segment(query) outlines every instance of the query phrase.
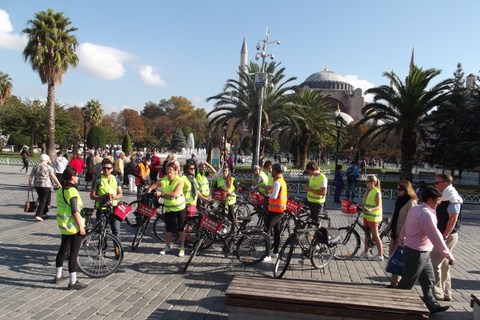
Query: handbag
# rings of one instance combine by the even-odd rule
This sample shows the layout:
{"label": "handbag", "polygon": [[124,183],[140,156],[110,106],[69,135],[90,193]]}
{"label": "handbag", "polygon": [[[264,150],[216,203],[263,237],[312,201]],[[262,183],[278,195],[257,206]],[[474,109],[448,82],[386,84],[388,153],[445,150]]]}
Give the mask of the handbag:
{"label": "handbag", "polygon": [[404,267],[403,258],[403,251],[401,247],[397,247],[393,254],[390,258],[387,264],[386,268],[386,272],[388,272],[397,275],[401,275],[403,271],[403,265]]}
{"label": "handbag", "polygon": [[[36,210],[37,205],[37,201],[34,200],[33,190],[29,190],[27,193],[27,200],[25,203],[24,212],[35,212]],[[32,196],[32,201],[30,201],[30,192]]]}

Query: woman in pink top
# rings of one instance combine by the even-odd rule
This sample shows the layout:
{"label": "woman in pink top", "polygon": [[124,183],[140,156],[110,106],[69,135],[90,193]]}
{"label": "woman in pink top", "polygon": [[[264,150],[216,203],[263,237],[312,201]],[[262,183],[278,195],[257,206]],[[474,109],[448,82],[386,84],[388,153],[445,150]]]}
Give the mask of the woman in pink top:
{"label": "woman in pink top", "polygon": [[70,161],[69,166],[75,168],[79,174],[82,173],[86,166],[85,165],[84,161],[83,161],[78,153],[74,153],[74,154],[71,160]]}

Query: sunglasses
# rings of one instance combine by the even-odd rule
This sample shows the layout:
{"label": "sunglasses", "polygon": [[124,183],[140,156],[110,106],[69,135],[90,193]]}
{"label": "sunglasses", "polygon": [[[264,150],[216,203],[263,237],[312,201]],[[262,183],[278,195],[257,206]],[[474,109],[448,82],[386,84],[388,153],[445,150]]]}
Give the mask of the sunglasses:
{"label": "sunglasses", "polygon": [[437,181],[433,183],[436,185],[441,183],[445,183],[447,181]]}
{"label": "sunglasses", "polygon": [[195,170],[195,167],[189,167],[188,170]]}
{"label": "sunglasses", "polygon": [[114,168],[112,167],[102,167],[103,170],[111,170]]}

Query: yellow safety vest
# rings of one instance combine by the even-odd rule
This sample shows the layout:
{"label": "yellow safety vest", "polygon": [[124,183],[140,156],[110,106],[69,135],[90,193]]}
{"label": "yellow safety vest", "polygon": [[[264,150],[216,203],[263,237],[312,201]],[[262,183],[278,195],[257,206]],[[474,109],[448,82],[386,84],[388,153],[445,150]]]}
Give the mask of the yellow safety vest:
{"label": "yellow safety vest", "polygon": [[[186,208],[185,202],[185,198],[182,189],[180,194],[175,197],[168,197],[164,196],[164,204],[166,212],[180,211]],[[173,193],[180,182],[183,179],[177,175],[172,182],[169,181],[168,176],[163,177],[161,180],[162,193]]]}
{"label": "yellow safety vest", "polygon": [[[314,175],[310,176],[309,185],[309,187],[315,190],[320,190],[323,180],[327,177],[322,173],[316,177]],[[325,196],[318,195],[313,192],[309,191],[308,193],[307,191],[307,200],[312,203],[325,203]]]}
{"label": "yellow safety vest", "polygon": [[[224,190],[228,193],[232,193],[235,195],[231,196],[227,196],[227,203],[228,205],[232,205],[236,203],[235,184],[235,179],[236,178],[232,177],[232,182],[231,186],[228,190]],[[217,180],[217,188],[221,188],[223,186],[225,189],[225,183],[223,177],[219,177]],[[217,201],[217,203],[220,203],[220,201]]]}
{"label": "yellow safety vest", "polygon": [[[363,219],[364,217],[367,221],[374,222],[378,222],[382,221],[383,210],[382,209],[382,199],[380,195],[380,209],[373,211],[365,211],[363,214]],[[375,201],[375,197],[378,192],[381,196],[381,192],[378,188],[374,187],[368,194],[368,195],[365,201],[365,207],[370,208],[376,207],[377,205]]]}
{"label": "yellow safety vest", "polygon": [[[80,213],[83,206],[83,204],[77,189],[73,187],[68,189],[61,188],[56,192],[57,212],[57,223],[61,233],[67,235],[72,235],[78,233],[80,229],[75,220],[71,212],[70,199],[77,197],[77,207]],[[83,226],[86,224],[82,216],[81,221]]]}
{"label": "yellow safety vest", "polygon": [[287,198],[287,186],[285,180],[281,177],[276,179],[276,181],[279,181],[281,185],[281,188],[278,195],[277,199],[269,198],[268,207],[268,211],[280,213],[282,213],[286,210]]}
{"label": "yellow safety vest", "polygon": [[[261,170],[259,174],[262,178],[262,182],[259,183],[258,186],[259,191],[265,194],[268,193],[269,190],[265,190],[267,185],[269,181],[269,179],[267,175],[262,171]],[[272,180],[272,185],[273,183],[273,178]]]}
{"label": "yellow safety vest", "polygon": [[199,171],[196,176],[196,180],[199,188],[200,193],[207,198],[210,194],[209,181],[206,174],[201,174]]}
{"label": "yellow safety vest", "polygon": [[[108,194],[117,195],[118,186],[116,177],[112,175],[110,175],[110,179],[108,181],[104,175],[102,175],[98,178],[96,178],[96,182],[100,181],[99,185],[96,186],[97,190],[96,194],[99,195],[103,195]],[[97,201],[96,202],[96,208],[105,209],[107,208],[105,207],[101,207],[101,203]],[[119,200],[117,199],[118,200],[113,200],[113,206],[117,206]]]}
{"label": "yellow safety vest", "polygon": [[[198,196],[197,194],[193,195],[193,187],[190,181],[186,175],[182,176],[184,185],[183,186],[183,191],[185,199],[185,203],[187,204],[196,205],[197,200]],[[196,183],[196,181],[194,178],[194,182]],[[197,184],[197,188],[198,190],[198,186]]]}

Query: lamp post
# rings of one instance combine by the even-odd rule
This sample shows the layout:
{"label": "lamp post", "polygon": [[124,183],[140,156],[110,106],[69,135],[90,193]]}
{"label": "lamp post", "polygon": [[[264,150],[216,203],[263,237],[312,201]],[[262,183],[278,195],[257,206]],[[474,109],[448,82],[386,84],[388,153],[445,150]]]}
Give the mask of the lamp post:
{"label": "lamp post", "polygon": [[335,125],[337,129],[337,138],[336,145],[335,164],[335,171],[336,169],[338,164],[338,160],[339,142],[340,129],[344,124],[345,126],[345,121],[341,115],[339,113],[335,118]]}
{"label": "lamp post", "polygon": [[84,134],[83,138],[84,142],[83,151],[83,158],[85,164],[86,158],[86,139],[87,131],[86,133],[87,127],[87,119],[89,118],[90,114],[90,109],[88,105],[81,108],[83,119],[84,117]]}
{"label": "lamp post", "polygon": [[280,40],[269,42],[269,30],[267,27],[266,32],[266,39],[262,40],[263,39],[259,40],[256,47],[257,51],[262,50],[261,52],[257,52],[255,58],[258,62],[261,56],[262,58],[261,72],[255,74],[255,85],[260,88],[259,102],[258,117],[258,124],[256,142],[255,157],[255,161],[254,165],[259,165],[260,159],[260,144],[262,125],[262,113],[263,103],[265,92],[265,88],[267,85],[268,80],[267,77],[267,73],[265,73],[265,58],[269,57],[273,60],[275,55],[266,53],[266,48],[268,44],[276,43],[281,44]]}
{"label": "lamp post", "polygon": [[226,157],[227,153],[227,147],[226,149],[227,139],[227,133],[228,123],[225,121],[222,127],[222,129],[224,133],[224,153],[223,162],[226,163],[227,159]]}

